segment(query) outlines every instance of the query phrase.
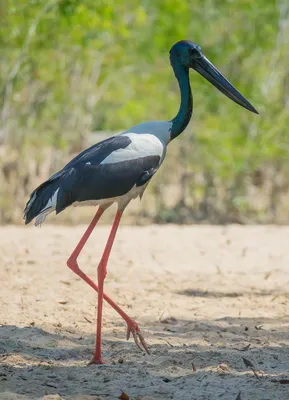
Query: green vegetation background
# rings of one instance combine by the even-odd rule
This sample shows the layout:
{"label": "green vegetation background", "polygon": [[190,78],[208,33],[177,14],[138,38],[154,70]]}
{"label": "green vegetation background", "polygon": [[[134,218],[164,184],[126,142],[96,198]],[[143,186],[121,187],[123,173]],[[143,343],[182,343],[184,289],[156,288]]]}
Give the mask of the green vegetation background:
{"label": "green vegetation background", "polygon": [[[194,100],[194,116],[188,130],[170,146],[168,159],[152,185],[141,210],[141,217],[158,222],[181,222],[206,221],[218,223],[227,222],[288,222],[289,169],[289,3],[285,0],[143,0],[82,0],[0,0],[0,180],[0,222],[19,222],[29,192],[38,184],[66,162],[76,152],[92,142],[91,132],[117,132],[143,121],[173,118],[179,106],[178,87],[169,64],[168,52],[173,43],[181,39],[189,39],[200,44],[206,55],[253,104],[260,113],[258,117],[235,105],[194,72],[191,77]],[[98,141],[103,136],[95,134],[93,140]]]}

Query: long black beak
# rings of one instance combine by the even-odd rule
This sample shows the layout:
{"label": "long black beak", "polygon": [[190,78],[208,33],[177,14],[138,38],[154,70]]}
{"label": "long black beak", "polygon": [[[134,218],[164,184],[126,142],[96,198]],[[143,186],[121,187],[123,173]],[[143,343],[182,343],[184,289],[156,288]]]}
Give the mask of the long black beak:
{"label": "long black beak", "polygon": [[247,109],[252,112],[258,114],[258,112],[239,92],[220,72],[204,55],[202,57],[195,59],[193,63],[192,68],[194,69],[217,88],[225,95],[236,103]]}

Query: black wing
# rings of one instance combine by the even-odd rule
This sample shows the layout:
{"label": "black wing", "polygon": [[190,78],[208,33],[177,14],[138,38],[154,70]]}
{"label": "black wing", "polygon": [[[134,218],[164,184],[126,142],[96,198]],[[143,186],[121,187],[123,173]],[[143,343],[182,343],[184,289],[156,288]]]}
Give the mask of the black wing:
{"label": "black wing", "polygon": [[57,213],[61,211],[68,206],[75,202],[79,202],[93,200],[108,199],[124,195],[132,189],[134,185],[141,186],[148,182],[157,170],[159,165],[160,156],[149,156],[142,158],[114,163],[96,165],[90,164],[81,165],[79,163],[71,168],[65,179],[62,180],[62,184],[58,196],[56,210]]}
{"label": "black wing", "polygon": [[157,170],[160,164],[160,155],[155,155],[140,157],[136,159],[101,164],[104,159],[117,150],[127,148],[131,142],[131,139],[124,135],[120,135],[105,140],[89,148],[81,153],[72,160],[60,171],[56,173],[49,179],[38,187],[31,195],[24,211],[24,217],[27,223],[42,212],[48,202],[57,190],[56,213],[60,212],[73,203],[92,200],[106,199],[121,196],[127,193],[134,185],[141,186],[148,182]]}
{"label": "black wing", "polygon": [[119,136],[114,136],[104,140],[86,149],[80,153],[69,162],[62,170],[51,176],[49,180],[52,180],[62,175],[65,171],[69,171],[70,169],[78,164],[84,164],[90,162],[96,165],[100,164],[101,162],[113,152],[119,149],[123,149],[129,146],[131,142],[130,138],[126,136],[122,135],[117,135]]}

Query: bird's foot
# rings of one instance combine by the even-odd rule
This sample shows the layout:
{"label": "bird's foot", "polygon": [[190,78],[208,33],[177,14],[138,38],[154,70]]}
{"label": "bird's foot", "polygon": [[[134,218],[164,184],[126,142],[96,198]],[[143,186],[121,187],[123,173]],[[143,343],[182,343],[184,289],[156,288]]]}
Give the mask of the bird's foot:
{"label": "bird's foot", "polygon": [[98,354],[98,357],[95,353],[94,355],[87,365],[88,366],[94,364],[99,364],[97,365],[105,364],[105,363],[102,358],[100,354],[100,357]]}
{"label": "bird's foot", "polygon": [[128,321],[127,322],[127,340],[129,340],[131,333],[133,337],[136,345],[142,352],[144,351],[148,354],[150,354],[147,343],[146,342],[142,334],[138,325],[135,321],[132,320]]}
{"label": "bird's foot", "polygon": [[102,365],[100,364],[105,364],[103,360],[101,359],[103,358],[98,358],[95,356],[94,356],[91,361],[87,364],[89,366],[93,364]]}

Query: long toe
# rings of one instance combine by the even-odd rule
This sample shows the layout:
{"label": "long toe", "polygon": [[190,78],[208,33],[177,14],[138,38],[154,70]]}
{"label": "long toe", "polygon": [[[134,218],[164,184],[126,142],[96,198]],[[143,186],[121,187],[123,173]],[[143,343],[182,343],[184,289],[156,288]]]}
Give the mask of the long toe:
{"label": "long toe", "polygon": [[149,352],[148,346],[146,342],[144,337],[143,336],[139,330],[136,334],[143,349],[149,356],[150,354],[150,350]]}
{"label": "long toe", "polygon": [[146,342],[139,328],[135,329],[135,327],[132,327],[128,325],[127,330],[127,339],[131,338],[130,337],[130,335],[131,333],[133,337],[136,345],[139,349],[139,350],[143,352],[144,351],[148,354],[150,354],[147,343]]}

